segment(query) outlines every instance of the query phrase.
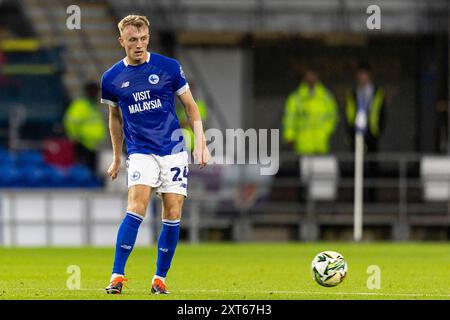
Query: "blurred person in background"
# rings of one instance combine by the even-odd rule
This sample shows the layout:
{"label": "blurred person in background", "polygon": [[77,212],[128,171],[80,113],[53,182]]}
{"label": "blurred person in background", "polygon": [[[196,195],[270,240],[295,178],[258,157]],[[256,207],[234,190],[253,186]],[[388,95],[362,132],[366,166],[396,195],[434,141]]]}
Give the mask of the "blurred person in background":
{"label": "blurred person in background", "polygon": [[97,103],[98,100],[99,88],[98,84],[94,82],[87,82],[84,87],[84,96],[76,99],[72,101],[65,113],[63,121],[66,135],[75,143],[75,150],[77,162],[86,165],[95,173],[97,168],[97,152],[99,147],[106,138],[106,122],[103,115]]}
{"label": "blurred person in background", "polygon": [[283,121],[283,137],[286,142],[291,145],[295,151],[300,156],[329,154],[329,142],[339,120],[336,100],[331,92],[320,82],[318,74],[316,70],[312,68],[308,68],[304,74],[304,78],[296,90],[291,93],[286,100]]}
{"label": "blurred person in background", "polygon": [[379,151],[379,139],[385,127],[385,96],[383,88],[374,83],[369,64],[361,63],[358,68],[356,75],[356,82],[354,87],[347,92],[345,102],[345,107],[347,130],[348,138],[350,142],[352,150],[354,150],[355,138],[355,122],[356,116],[359,111],[363,111],[366,115],[367,123],[367,127],[364,133],[364,139],[367,152],[371,153],[375,153]]}
{"label": "blurred person in background", "polygon": [[[374,83],[370,66],[366,63],[360,63],[356,75],[356,81],[355,86],[348,91],[345,98],[346,103],[345,107],[347,130],[347,138],[350,143],[352,152],[355,148],[355,122],[358,112],[364,112],[367,124],[364,134],[365,151],[371,154],[379,152],[379,142],[381,134],[384,131],[386,118],[385,113],[385,96],[383,88]],[[380,174],[380,168],[377,162],[373,160],[365,161],[364,167],[365,177],[377,178]],[[374,202],[376,199],[374,188],[364,188],[364,198],[369,202]]]}

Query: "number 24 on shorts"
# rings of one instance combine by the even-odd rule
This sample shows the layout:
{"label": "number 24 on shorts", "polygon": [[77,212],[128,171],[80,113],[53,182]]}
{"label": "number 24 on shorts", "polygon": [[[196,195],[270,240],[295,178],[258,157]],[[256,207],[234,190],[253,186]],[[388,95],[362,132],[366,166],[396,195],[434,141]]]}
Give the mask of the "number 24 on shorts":
{"label": "number 24 on shorts", "polygon": [[179,167],[174,167],[170,169],[172,171],[170,172],[175,172],[174,177],[173,175],[172,181],[182,181],[183,179],[188,177],[188,170],[187,166],[184,166],[182,178],[180,176],[181,172],[181,168]]}

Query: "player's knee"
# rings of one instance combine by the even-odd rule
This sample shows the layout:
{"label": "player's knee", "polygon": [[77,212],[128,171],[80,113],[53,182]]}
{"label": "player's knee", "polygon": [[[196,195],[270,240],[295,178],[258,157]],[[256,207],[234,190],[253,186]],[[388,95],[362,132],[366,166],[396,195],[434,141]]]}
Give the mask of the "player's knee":
{"label": "player's knee", "polygon": [[142,203],[136,202],[132,202],[131,204],[130,202],[127,208],[127,211],[130,211],[138,214],[144,217],[145,217],[146,211],[146,205]]}
{"label": "player's knee", "polygon": [[164,210],[163,218],[169,220],[179,220],[181,217],[181,208],[177,207],[173,207]]}

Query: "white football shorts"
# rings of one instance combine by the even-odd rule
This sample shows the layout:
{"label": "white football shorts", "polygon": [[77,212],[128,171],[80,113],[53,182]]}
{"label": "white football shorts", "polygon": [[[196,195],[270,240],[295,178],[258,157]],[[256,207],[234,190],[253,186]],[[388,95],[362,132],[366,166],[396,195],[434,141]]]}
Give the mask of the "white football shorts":
{"label": "white football shorts", "polygon": [[188,172],[188,153],[185,151],[165,156],[160,156],[152,154],[142,154],[136,153],[129,156],[127,160],[127,164],[128,188],[134,185],[144,184],[154,188],[156,192],[159,196],[162,193],[175,193],[187,196]]}

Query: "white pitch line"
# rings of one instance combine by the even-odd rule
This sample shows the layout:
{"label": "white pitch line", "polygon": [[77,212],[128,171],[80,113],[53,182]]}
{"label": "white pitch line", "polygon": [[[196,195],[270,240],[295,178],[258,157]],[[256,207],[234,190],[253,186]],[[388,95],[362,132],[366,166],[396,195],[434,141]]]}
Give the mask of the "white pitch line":
{"label": "white pitch line", "polygon": [[[393,293],[371,292],[331,292],[309,291],[287,291],[267,290],[269,291],[257,290],[252,291],[250,290],[230,290],[208,289],[198,289],[194,290],[182,289],[173,293],[204,293],[227,294],[275,294],[310,295],[350,295],[373,296],[396,296],[415,297],[413,296],[422,297],[450,297],[450,294],[417,293]],[[75,290],[71,290],[63,288],[48,288],[40,290],[59,291],[71,292],[82,291],[91,291],[104,292],[104,289],[98,289],[82,288]],[[125,289],[126,291],[135,293],[139,292],[148,293],[150,290],[140,289]],[[36,288],[9,288],[6,290],[32,290],[36,291]]]}
{"label": "white pitch line", "polygon": [[416,293],[392,293],[370,292],[332,292],[298,291],[275,291],[277,290],[269,291],[243,291],[233,290],[229,291],[211,290],[178,290],[178,292],[190,292],[221,293],[225,294],[227,293],[250,294],[254,293],[263,294],[293,294],[316,295],[367,295],[390,296],[419,296],[450,297],[450,294],[438,294]]}

